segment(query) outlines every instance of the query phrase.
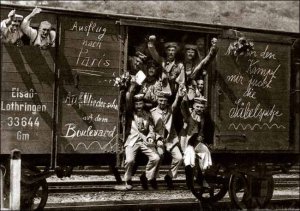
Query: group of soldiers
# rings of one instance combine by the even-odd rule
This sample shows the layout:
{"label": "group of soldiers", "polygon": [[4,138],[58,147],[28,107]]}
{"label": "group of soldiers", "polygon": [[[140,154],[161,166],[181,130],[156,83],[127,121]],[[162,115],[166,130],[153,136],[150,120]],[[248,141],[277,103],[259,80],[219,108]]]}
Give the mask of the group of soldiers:
{"label": "group of soldiers", "polygon": [[36,29],[30,26],[30,23],[33,17],[40,13],[43,10],[37,7],[28,15],[24,19],[22,15],[16,14],[16,10],[9,11],[8,18],[1,21],[1,42],[3,43],[12,44],[20,47],[24,45],[23,38],[25,34],[29,40],[29,45],[36,46],[40,47],[42,49],[46,49],[49,47],[55,47],[55,43],[56,33],[52,28],[52,24],[48,21],[44,21],[40,22],[38,29]]}
{"label": "group of soldiers", "polygon": [[[197,45],[190,43],[184,43],[184,58],[181,62],[176,58],[176,54],[180,51],[179,42],[164,42],[165,58],[158,54],[156,47],[156,36],[152,35],[147,39],[147,51],[151,56],[146,56],[143,52],[137,51],[135,55],[129,58],[129,71],[132,76],[131,83],[126,93],[126,105],[125,114],[126,118],[124,147],[125,149],[125,176],[124,174],[125,185],[116,186],[116,189],[123,190],[130,190],[133,188],[132,183],[132,178],[136,161],[137,153],[139,150],[148,157],[148,161],[145,172],[139,177],[143,188],[148,189],[149,183],[153,189],[157,189],[157,183],[156,179],[158,175],[160,165],[166,152],[170,153],[172,158],[170,168],[164,179],[169,189],[173,189],[173,178],[177,177],[178,168],[183,162],[185,166],[186,178],[188,189],[192,186],[196,169],[201,169],[197,171],[197,175],[200,179],[199,183],[204,187],[208,185],[203,178],[203,171],[210,167],[212,163],[210,151],[204,142],[203,128],[204,124],[204,112],[207,101],[204,96],[204,80],[206,73],[205,69],[215,57],[218,51],[216,38],[211,39],[211,46],[207,55],[203,58],[199,57]],[[143,81],[140,80],[140,72],[145,72],[145,77]]]}

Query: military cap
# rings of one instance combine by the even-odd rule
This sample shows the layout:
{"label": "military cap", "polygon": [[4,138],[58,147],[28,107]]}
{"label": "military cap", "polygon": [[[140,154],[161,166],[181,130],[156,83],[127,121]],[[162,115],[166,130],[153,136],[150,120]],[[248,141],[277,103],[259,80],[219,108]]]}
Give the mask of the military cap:
{"label": "military cap", "polygon": [[165,49],[167,49],[171,47],[174,47],[177,51],[179,48],[179,46],[177,42],[166,42],[164,45]]}
{"label": "military cap", "polygon": [[134,95],[133,100],[136,102],[145,100],[144,99],[144,94],[140,94],[142,93]]}
{"label": "military cap", "polygon": [[13,20],[15,22],[21,22],[23,20],[23,16],[21,15],[15,14]]}
{"label": "military cap", "polygon": [[136,51],[136,53],[135,53],[137,57],[138,57],[144,61],[147,59],[147,56],[143,53],[140,51]]}
{"label": "military cap", "polygon": [[196,50],[197,49],[197,45],[189,44],[185,44],[184,48],[187,50],[189,49]]}
{"label": "military cap", "polygon": [[147,65],[147,67],[151,67],[158,68],[159,66],[159,64],[155,61],[153,59],[149,59],[151,60],[148,60]]}
{"label": "military cap", "polygon": [[205,103],[207,102],[207,99],[206,99],[202,96],[198,97],[195,97],[194,99],[194,103],[206,104]]}
{"label": "military cap", "polygon": [[167,98],[171,97],[171,93],[169,92],[163,91],[159,91],[157,94],[157,98],[164,98],[169,99]]}
{"label": "military cap", "polygon": [[47,29],[51,29],[52,25],[50,22],[46,21],[42,21],[39,26],[40,29],[44,28]]}

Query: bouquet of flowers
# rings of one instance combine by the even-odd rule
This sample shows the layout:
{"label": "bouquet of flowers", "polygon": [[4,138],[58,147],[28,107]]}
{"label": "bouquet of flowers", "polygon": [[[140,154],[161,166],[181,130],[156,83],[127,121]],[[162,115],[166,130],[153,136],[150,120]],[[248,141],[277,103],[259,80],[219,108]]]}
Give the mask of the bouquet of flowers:
{"label": "bouquet of flowers", "polygon": [[238,40],[230,44],[230,49],[229,47],[230,53],[230,54],[235,56],[244,55],[248,53],[249,53],[254,50],[254,43],[248,40],[244,37],[240,37]]}
{"label": "bouquet of flowers", "polygon": [[119,76],[121,77],[116,77],[114,82],[114,86],[120,87],[120,89],[125,90],[130,86],[131,76],[129,73],[130,72],[126,72],[121,75]]}

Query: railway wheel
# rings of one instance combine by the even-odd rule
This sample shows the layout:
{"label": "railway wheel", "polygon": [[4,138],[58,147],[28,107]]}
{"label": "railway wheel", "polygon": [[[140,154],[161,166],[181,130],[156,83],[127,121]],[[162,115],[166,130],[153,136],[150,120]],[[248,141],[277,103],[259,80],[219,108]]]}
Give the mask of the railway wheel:
{"label": "railway wheel", "polygon": [[[39,169],[34,166],[27,167],[21,166],[23,167],[22,171],[21,188],[21,209],[24,210],[43,210],[47,202],[48,198],[48,186],[47,182],[45,178],[34,181],[34,176],[38,175],[42,172]],[[30,182],[33,181],[35,182]]]}
{"label": "railway wheel", "polygon": [[200,180],[197,177],[192,188],[191,189],[192,192],[196,198],[203,202],[213,203],[218,201],[222,199],[226,194],[228,190],[228,180],[229,180],[224,169],[220,166],[214,166],[214,169],[210,169],[210,172],[205,173],[204,176],[205,181],[208,183],[209,187],[207,188],[203,187],[198,184]]}
{"label": "railway wheel", "polygon": [[273,195],[274,185],[274,181],[272,176],[266,176],[262,178],[257,178],[253,176],[246,175],[242,173],[235,173],[231,175],[229,183],[229,195],[231,200],[236,208],[243,209],[265,208],[269,203]]}
{"label": "railway wheel", "polygon": [[43,210],[47,202],[48,196],[48,185],[46,179],[44,179],[37,185],[37,189],[34,195],[33,200],[33,210],[39,211],[37,210]]}
{"label": "railway wheel", "polygon": [[247,207],[247,203],[251,197],[250,196],[250,191],[247,179],[245,175],[241,173],[233,173],[230,178],[229,185],[229,194],[231,201],[235,206],[236,207],[242,209],[246,209]]}

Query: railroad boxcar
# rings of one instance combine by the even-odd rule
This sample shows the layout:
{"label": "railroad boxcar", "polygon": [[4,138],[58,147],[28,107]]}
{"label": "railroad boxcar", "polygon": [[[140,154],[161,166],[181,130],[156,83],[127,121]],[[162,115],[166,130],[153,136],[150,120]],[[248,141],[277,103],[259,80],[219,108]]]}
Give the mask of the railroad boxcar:
{"label": "railroad boxcar", "polygon": [[[247,207],[264,206],[271,200],[273,191],[273,174],[287,170],[299,161],[299,116],[300,52],[299,33],[294,33],[170,20],[132,16],[104,14],[48,8],[42,8],[42,12],[33,17],[30,24],[33,30],[37,30],[41,21],[46,20],[52,24],[51,29],[57,35],[53,46],[42,48],[32,45],[32,41],[26,35],[20,36],[20,42],[12,44],[1,42],[1,165],[5,167],[12,150],[19,149],[22,155],[22,163],[27,164],[22,171],[22,184],[24,189],[36,184],[45,186],[49,169],[58,169],[57,174],[68,174],[69,166],[88,165],[110,165],[118,177],[116,167],[121,165],[125,118],[122,110],[123,94],[115,84],[116,78],[128,71],[129,60],[136,52],[145,50],[146,38],[153,34],[159,38],[157,46],[159,53],[166,39],[184,43],[186,39],[203,42],[203,55],[209,50],[211,38],[218,38],[218,52],[216,58],[206,70],[204,95],[208,99],[206,112],[209,125],[205,130],[205,138],[212,152],[214,166],[211,170],[209,183],[215,184],[213,192],[206,199],[202,190],[193,189],[194,196],[202,200],[220,200],[228,191],[232,201],[240,208]],[[32,11],[31,7],[8,5],[1,5],[1,20],[5,20],[12,9],[16,9],[16,13],[25,17]],[[46,166],[46,172],[41,172],[34,166]],[[241,198],[236,193],[241,190],[245,191]],[[246,48],[239,48],[240,43]]]}

